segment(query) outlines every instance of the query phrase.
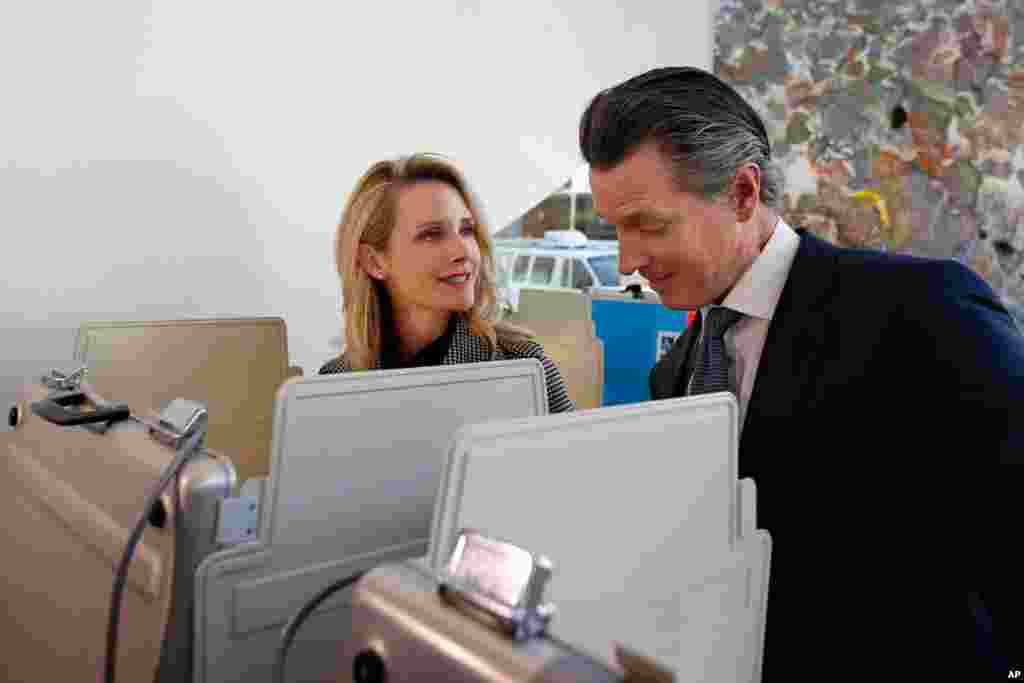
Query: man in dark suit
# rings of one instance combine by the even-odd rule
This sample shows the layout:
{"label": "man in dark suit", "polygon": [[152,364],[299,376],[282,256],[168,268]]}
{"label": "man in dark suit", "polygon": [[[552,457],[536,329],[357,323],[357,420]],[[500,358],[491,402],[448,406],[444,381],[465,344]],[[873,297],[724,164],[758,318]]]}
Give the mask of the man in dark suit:
{"label": "man in dark suit", "polygon": [[[762,120],[742,97],[713,75],[692,67],[651,70],[595,96],[580,124],[581,150],[590,165],[595,210],[618,230],[621,272],[641,271],[669,308],[699,310],[696,320],[650,373],[653,399],[719,391],[733,392],[740,408],[739,476],[754,478],[758,490],[757,521],[773,538],[763,677],[776,683],[811,676],[893,680],[902,672],[927,680],[964,668],[965,680],[1005,679],[1012,668],[1024,668],[1024,604],[1019,586],[1022,513],[1015,469],[995,466],[1024,461],[1024,340],[990,286],[959,263],[837,248],[779,219],[782,183]],[[968,589],[967,633],[964,629],[963,587]]]}

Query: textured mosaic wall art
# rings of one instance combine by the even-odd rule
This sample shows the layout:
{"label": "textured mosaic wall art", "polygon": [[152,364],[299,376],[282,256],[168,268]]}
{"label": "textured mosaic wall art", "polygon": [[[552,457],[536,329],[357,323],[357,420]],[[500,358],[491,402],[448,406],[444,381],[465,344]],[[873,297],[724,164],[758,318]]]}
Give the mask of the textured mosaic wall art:
{"label": "textured mosaic wall art", "polygon": [[1024,324],[1024,3],[1020,0],[722,0],[716,23],[714,69],[752,103],[767,123],[775,157],[783,164],[787,182],[785,220],[838,244],[960,260],[985,277]]}

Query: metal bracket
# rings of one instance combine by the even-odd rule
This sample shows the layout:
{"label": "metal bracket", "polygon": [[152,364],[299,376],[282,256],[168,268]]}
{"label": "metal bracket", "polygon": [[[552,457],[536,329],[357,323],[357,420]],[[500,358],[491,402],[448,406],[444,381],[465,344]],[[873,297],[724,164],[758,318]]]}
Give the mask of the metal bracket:
{"label": "metal bracket", "polygon": [[541,555],[535,555],[521,548],[469,529],[463,529],[460,533],[447,566],[442,572],[439,590],[442,597],[457,606],[469,606],[472,612],[483,613],[496,622],[516,641],[525,640],[543,635],[555,612],[554,604],[543,602],[545,587],[552,575],[553,567],[549,559]]}
{"label": "metal bracket", "polygon": [[232,545],[254,540],[257,536],[259,525],[259,499],[255,496],[244,495],[237,498],[220,499],[217,526],[216,543],[221,546]]}
{"label": "metal bracket", "polygon": [[188,442],[194,440],[194,448],[200,448],[205,440],[208,423],[208,412],[204,405],[195,401],[178,398],[171,401],[159,415],[157,424],[145,422],[148,427],[153,438],[176,450],[180,449]]}

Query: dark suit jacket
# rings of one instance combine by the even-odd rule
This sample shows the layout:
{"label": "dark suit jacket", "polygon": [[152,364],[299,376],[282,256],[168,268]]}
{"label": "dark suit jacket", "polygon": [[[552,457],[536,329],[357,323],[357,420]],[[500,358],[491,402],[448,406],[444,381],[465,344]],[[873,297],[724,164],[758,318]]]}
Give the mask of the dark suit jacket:
{"label": "dark suit jacket", "polygon": [[[1024,490],[1017,489],[1016,469],[996,466],[1024,462],[1024,340],[989,285],[959,263],[837,248],[800,230],[800,245],[765,342],[740,441],[739,474],[756,482],[758,525],[773,536],[764,666],[765,682],[857,671],[873,680],[908,673],[918,680],[970,666],[966,680],[1006,679],[1006,666],[1024,667],[1022,563],[1006,559],[1024,549]],[[677,377],[693,339],[686,333],[650,373],[653,399],[674,397]],[[964,586],[971,596],[967,633],[964,628]]]}

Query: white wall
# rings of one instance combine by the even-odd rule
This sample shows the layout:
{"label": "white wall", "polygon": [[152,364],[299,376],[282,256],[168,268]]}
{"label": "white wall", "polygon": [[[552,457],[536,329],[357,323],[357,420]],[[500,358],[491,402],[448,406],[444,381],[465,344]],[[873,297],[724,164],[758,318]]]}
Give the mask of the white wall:
{"label": "white wall", "polygon": [[292,359],[310,374],[333,353],[328,340],[340,332],[340,300],[332,253],[333,230],[346,194],[371,161],[409,151],[437,151],[456,157],[477,186],[497,229],[534,204],[579,167],[575,125],[588,99],[599,90],[656,65],[711,63],[711,0],[614,3],[579,0],[471,0],[392,3],[236,0],[110,0],[100,3],[36,0],[8,5],[0,31],[4,91],[0,115],[0,272],[0,397],[5,405],[24,378],[72,359],[74,331],[82,320],[277,315],[287,320]]}

